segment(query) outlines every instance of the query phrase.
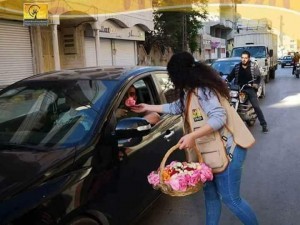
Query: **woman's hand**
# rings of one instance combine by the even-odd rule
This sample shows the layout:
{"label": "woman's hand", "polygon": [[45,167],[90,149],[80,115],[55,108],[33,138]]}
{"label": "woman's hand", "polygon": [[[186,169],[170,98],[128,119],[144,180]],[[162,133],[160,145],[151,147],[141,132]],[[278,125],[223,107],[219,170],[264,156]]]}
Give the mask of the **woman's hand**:
{"label": "woman's hand", "polygon": [[195,138],[193,134],[191,133],[189,134],[188,134],[184,136],[180,139],[178,143],[179,143],[179,149],[190,149],[194,147],[195,145]]}
{"label": "woman's hand", "polygon": [[148,111],[149,104],[148,106],[148,104],[140,103],[142,104],[135,105],[130,107],[130,110],[137,113],[142,113]]}

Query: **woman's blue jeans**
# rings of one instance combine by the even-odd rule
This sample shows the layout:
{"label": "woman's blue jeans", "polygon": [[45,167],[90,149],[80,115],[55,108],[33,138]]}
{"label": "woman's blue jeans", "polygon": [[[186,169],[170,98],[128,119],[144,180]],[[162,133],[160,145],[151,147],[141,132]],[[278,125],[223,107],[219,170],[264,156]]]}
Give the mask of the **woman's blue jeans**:
{"label": "woman's blue jeans", "polygon": [[240,187],[242,170],[244,161],[246,157],[247,150],[240,147],[241,146],[236,146],[233,155],[232,160],[226,170],[221,173],[214,174],[214,178],[212,182],[207,182],[204,187],[204,191],[206,210],[206,225],[218,225],[220,220],[221,212],[221,201],[227,206],[236,217],[245,225],[258,225],[258,221],[254,212],[246,201],[240,197]]}

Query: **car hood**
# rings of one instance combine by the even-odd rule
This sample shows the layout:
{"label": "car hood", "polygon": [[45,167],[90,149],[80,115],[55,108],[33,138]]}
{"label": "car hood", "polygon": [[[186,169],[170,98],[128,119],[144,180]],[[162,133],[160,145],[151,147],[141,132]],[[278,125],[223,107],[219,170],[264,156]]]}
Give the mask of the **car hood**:
{"label": "car hood", "polygon": [[64,167],[68,166],[74,162],[75,150],[73,147],[73,149],[55,150],[47,152],[41,152],[26,151],[22,149],[22,151],[18,150],[8,149],[10,150],[0,150],[0,201],[11,197],[23,190],[37,185],[48,177],[53,175]]}

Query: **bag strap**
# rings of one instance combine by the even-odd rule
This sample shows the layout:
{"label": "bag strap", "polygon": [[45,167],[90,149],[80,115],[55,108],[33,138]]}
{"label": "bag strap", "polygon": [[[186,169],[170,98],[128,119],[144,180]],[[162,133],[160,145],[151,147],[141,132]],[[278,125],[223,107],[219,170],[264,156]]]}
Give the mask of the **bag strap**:
{"label": "bag strap", "polygon": [[[226,149],[228,137],[227,139],[228,135],[229,137],[229,132],[227,128],[225,127],[227,126],[223,126],[223,135],[221,135],[222,140],[225,148]],[[228,154],[227,153],[230,162],[231,160],[232,162],[233,154],[234,150],[236,146],[236,143],[233,141]],[[221,105],[222,105],[220,98],[220,95],[218,94],[216,94]]]}
{"label": "bag strap", "polygon": [[192,92],[190,90],[187,94],[187,98],[185,110],[184,115],[184,122],[186,125],[186,127],[190,127],[190,126],[188,118],[189,114],[188,116],[189,113],[188,112],[191,102],[191,99],[192,95],[191,97]]}

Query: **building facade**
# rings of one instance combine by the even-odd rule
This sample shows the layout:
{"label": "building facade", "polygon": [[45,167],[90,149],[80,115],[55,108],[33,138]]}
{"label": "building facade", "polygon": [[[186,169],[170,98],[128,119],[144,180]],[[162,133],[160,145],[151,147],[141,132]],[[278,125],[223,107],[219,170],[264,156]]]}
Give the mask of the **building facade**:
{"label": "building facade", "polygon": [[[145,41],[145,32],[153,29],[152,10],[137,11],[129,13],[114,13],[94,14],[94,11],[87,13],[83,7],[81,12],[70,7],[54,8],[49,8],[49,22],[48,26],[23,26],[23,17],[22,12],[15,10],[3,10],[4,6],[8,8],[13,8],[8,6],[9,1],[0,2],[0,11],[0,88],[16,81],[37,73],[71,68],[93,66],[133,66],[138,64],[138,43]],[[23,1],[19,1],[21,5]]]}

